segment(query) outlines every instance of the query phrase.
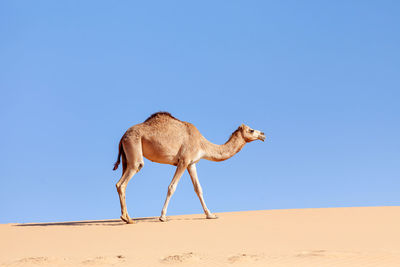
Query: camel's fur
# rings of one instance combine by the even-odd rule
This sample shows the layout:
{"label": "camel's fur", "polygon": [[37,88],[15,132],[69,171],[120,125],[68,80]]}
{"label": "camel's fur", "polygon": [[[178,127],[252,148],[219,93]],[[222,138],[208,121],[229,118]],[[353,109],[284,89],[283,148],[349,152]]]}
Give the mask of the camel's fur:
{"label": "camel's fur", "polygon": [[176,171],[168,188],[167,196],[162,211],[160,218],[161,221],[166,221],[166,215],[168,204],[184,171],[187,169],[191,177],[195,191],[199,198],[204,211],[208,219],[217,218],[208,209],[203,198],[202,189],[198,180],[196,168],[196,163],[202,158],[213,161],[222,161],[231,157],[241,150],[245,144],[258,139],[264,141],[265,137],[264,133],[253,129],[243,124],[234,132],[226,143],[222,145],[213,144],[203,137],[196,127],[190,123],[181,121],[175,118],[170,114],[166,112],[159,112],[150,116],[145,122],[135,125],[127,130],[121,139],[119,146],[119,153],[117,161],[114,166],[115,171],[118,167],[121,156],[123,168],[122,176],[116,185],[120,200],[121,208],[121,219],[128,223],[133,223],[133,220],[129,217],[126,206],[125,195],[126,187],[129,181],[144,165],[143,157],[155,162],[177,166]]}

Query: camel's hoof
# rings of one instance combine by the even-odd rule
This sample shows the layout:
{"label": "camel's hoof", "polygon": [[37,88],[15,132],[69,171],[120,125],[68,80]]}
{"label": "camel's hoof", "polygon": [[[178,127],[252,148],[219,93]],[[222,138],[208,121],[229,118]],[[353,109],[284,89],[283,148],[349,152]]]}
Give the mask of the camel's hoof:
{"label": "camel's hoof", "polygon": [[210,214],[205,217],[208,219],[218,219],[218,216],[214,214]]}
{"label": "camel's hoof", "polygon": [[128,217],[127,218],[123,216],[120,217],[121,219],[122,220],[128,224],[132,224],[137,223],[135,221]]}
{"label": "camel's hoof", "polygon": [[167,221],[167,217],[165,216],[160,216],[159,219],[161,222],[166,222]]}

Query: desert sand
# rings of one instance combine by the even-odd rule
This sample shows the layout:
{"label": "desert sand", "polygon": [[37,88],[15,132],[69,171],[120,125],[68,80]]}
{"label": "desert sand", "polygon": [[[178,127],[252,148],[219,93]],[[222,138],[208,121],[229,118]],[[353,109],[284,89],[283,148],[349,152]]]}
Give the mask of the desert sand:
{"label": "desert sand", "polygon": [[301,266],[400,266],[400,207],[357,207],[355,208],[334,208],[250,211],[240,212],[218,213],[219,219],[213,220],[206,220],[203,214],[174,216],[170,216],[167,223],[159,222],[157,217],[151,218],[138,218],[136,224],[128,225],[119,220],[18,224],[0,224],[0,266]]}

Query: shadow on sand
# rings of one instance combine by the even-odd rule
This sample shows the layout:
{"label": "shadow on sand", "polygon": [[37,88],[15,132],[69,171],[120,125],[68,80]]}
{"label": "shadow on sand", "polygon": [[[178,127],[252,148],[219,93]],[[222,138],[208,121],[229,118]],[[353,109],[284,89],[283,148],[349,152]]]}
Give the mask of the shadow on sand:
{"label": "shadow on sand", "polygon": [[[30,227],[51,226],[116,226],[127,225],[126,223],[119,219],[114,219],[116,220],[103,220],[81,221],[62,222],[46,223],[31,223],[17,224],[14,226],[23,227]],[[135,221],[140,222],[159,222],[158,217],[151,217],[147,218],[134,218]]]}
{"label": "shadow on sand", "polygon": [[[61,226],[118,226],[129,225],[119,219],[115,219],[111,220],[103,220],[81,221],[62,222],[46,223],[30,223],[16,224],[13,226],[22,227],[26,227]],[[161,223],[158,217],[146,217],[144,218],[132,218],[138,223],[144,222],[149,223],[147,222],[156,223]],[[168,218],[168,221],[191,220],[206,220],[206,218],[171,218],[173,219]]]}

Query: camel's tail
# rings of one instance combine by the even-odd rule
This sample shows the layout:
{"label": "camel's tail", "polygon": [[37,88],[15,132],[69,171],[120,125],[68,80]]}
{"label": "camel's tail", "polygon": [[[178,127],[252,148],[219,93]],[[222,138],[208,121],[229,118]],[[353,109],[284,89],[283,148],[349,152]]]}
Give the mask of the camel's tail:
{"label": "camel's tail", "polygon": [[114,165],[114,166],[113,170],[117,170],[120,163],[121,154],[125,153],[124,152],[122,142],[122,138],[119,144],[119,150],[117,160]]}

